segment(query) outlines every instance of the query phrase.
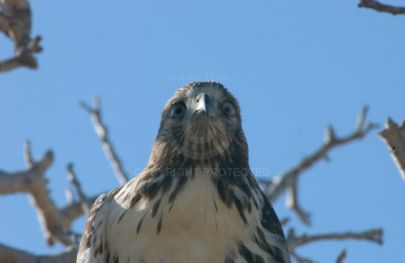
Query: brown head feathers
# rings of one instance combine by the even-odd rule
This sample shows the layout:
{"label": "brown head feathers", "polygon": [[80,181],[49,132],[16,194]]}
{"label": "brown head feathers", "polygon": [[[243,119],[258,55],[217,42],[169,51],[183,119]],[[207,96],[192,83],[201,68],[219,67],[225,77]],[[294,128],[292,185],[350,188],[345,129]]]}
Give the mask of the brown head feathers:
{"label": "brown head feathers", "polygon": [[215,82],[193,82],[180,88],[168,102],[163,111],[159,130],[148,165],[148,169],[185,168],[208,167],[206,168],[248,168],[248,152],[246,140],[242,128],[239,104],[235,98],[222,84]]}

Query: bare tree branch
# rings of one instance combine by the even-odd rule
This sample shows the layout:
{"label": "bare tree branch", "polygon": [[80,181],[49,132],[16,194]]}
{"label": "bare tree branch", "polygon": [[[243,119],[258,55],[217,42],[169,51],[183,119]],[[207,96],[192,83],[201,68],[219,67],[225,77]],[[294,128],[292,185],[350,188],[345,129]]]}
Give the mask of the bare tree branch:
{"label": "bare tree branch", "polygon": [[391,15],[405,14],[405,7],[394,6],[392,5],[383,4],[375,0],[361,0],[359,4],[357,5],[361,8],[367,8],[372,9],[379,12],[388,13],[393,14]]}
{"label": "bare tree branch", "polygon": [[86,217],[88,216],[89,212],[89,205],[87,202],[87,198],[83,191],[74,171],[73,164],[72,165],[71,163],[67,165],[68,178],[71,183],[74,187],[79,197],[80,203],[83,211]]}
{"label": "bare tree branch", "polygon": [[21,67],[22,66],[34,69],[38,67],[37,61],[34,56],[34,54],[42,51],[42,47],[40,46],[41,36],[36,36],[32,40],[30,36],[31,32],[31,11],[27,0],[0,0],[0,31],[4,33],[9,38],[14,42],[15,48],[14,57],[5,60],[0,62],[0,72],[9,71],[17,67]]}
{"label": "bare tree branch", "polygon": [[53,153],[49,150],[39,161],[35,161],[32,156],[30,141],[26,141],[24,149],[24,154],[28,168],[25,170],[10,173],[0,170],[0,195],[19,193],[28,193],[32,203],[37,213],[39,222],[49,245],[53,245],[56,240],[67,246],[72,245],[70,226],[74,220],[83,214],[95,201],[98,195],[88,198],[86,196],[82,190],[79,182],[76,177],[72,165],[67,166],[69,178],[76,190],[79,197],[80,201],[71,201],[66,206],[59,209],[53,201],[47,188],[47,179],[44,177],[46,172],[53,162]]}
{"label": "bare tree branch", "polygon": [[31,142],[28,140],[27,140],[24,145],[24,158],[27,164],[27,167],[30,168],[34,165],[34,162],[31,149]]}
{"label": "bare tree branch", "polygon": [[[303,257],[298,254],[296,250],[300,247],[314,242],[336,240],[352,240],[350,239],[369,241],[377,244],[382,245],[383,241],[383,230],[378,228],[362,232],[358,232],[330,233],[327,234],[309,235],[304,234],[300,236],[296,236],[294,228],[291,228],[288,233],[287,240],[289,248],[291,255],[295,258],[297,262],[302,263],[313,263],[317,261]],[[346,256],[346,251],[344,250],[338,255],[337,262],[339,263],[343,262],[343,261]]]}
{"label": "bare tree branch", "polygon": [[97,97],[94,98],[94,106],[92,107],[84,102],[79,103],[83,109],[91,115],[93,122],[95,130],[102,144],[105,153],[110,162],[114,172],[118,179],[119,183],[123,184],[127,182],[129,177],[128,176],[124,169],[120,159],[116,151],[113,146],[113,145],[109,136],[108,130],[105,124],[102,120],[100,103],[100,99]]}
{"label": "bare tree branch", "polygon": [[332,240],[351,240],[349,239],[369,241],[381,245],[383,244],[383,230],[380,228],[372,229],[367,231],[361,232],[353,232],[333,233],[313,235],[304,234],[298,237],[295,233],[295,231],[292,227],[289,231],[287,238],[288,245],[290,250],[293,251],[299,247],[306,245],[310,243],[321,241]]}
{"label": "bare tree branch", "polygon": [[299,178],[296,177],[292,178],[291,185],[288,190],[287,195],[287,200],[286,202],[288,207],[294,211],[304,224],[309,225],[310,225],[310,213],[302,208],[299,202],[298,195],[298,186],[297,182]]}
{"label": "bare tree branch", "polygon": [[325,143],[318,148],[315,152],[306,157],[292,168],[279,176],[275,177],[273,181],[262,179],[259,180],[262,185],[264,185],[266,195],[267,195],[271,202],[275,202],[286,190],[290,190],[290,196],[289,194],[288,204],[304,223],[309,224],[310,222],[310,218],[309,213],[304,210],[298,203],[297,190],[298,186],[297,185],[298,177],[306,170],[322,159],[327,159],[330,151],[338,146],[341,146],[360,139],[366,136],[369,132],[377,127],[377,125],[373,123],[366,123],[365,119],[366,119],[368,108],[364,107],[358,118],[355,130],[349,135],[342,137],[338,137],[331,126],[327,128]]}
{"label": "bare tree branch", "polygon": [[347,251],[345,250],[343,250],[338,256],[336,262],[337,263],[343,263],[343,262],[347,255]]}
{"label": "bare tree branch", "polygon": [[67,237],[67,222],[66,222],[53,201],[47,188],[47,180],[45,177],[45,173],[53,162],[53,155],[52,151],[48,151],[40,161],[36,162],[32,159],[32,155],[29,144],[26,144],[25,149],[25,155],[27,159],[28,170],[11,173],[0,171],[0,195],[25,192],[29,193],[31,202],[37,213],[38,219],[47,240],[48,244],[52,245],[57,240],[66,245],[70,245],[71,241]]}
{"label": "bare tree branch", "polygon": [[379,134],[383,139],[389,148],[391,156],[395,162],[398,168],[403,179],[405,180],[405,119],[401,126],[398,126],[392,119],[388,119],[386,123],[385,128]]}
{"label": "bare tree branch", "polygon": [[65,188],[65,196],[68,203],[69,204],[71,204],[75,202],[75,200],[72,189],[71,188],[67,188],[66,190]]}
{"label": "bare tree branch", "polygon": [[0,262],[3,263],[73,263],[76,261],[77,249],[75,248],[71,248],[68,250],[59,254],[51,255],[35,255],[31,253],[21,250],[17,249],[1,244],[0,245]]}

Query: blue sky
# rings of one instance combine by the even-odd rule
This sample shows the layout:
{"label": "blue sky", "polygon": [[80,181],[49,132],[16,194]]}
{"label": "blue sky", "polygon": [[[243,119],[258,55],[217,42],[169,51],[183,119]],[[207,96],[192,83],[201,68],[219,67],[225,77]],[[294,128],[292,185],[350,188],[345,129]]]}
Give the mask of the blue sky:
{"label": "blue sky", "polygon": [[[65,165],[72,161],[88,195],[114,188],[118,184],[95,135],[88,115],[77,105],[82,99],[90,103],[95,94],[101,97],[105,120],[110,128],[112,137],[127,170],[134,176],[146,163],[159,123],[160,113],[166,101],[178,87],[190,81],[213,79],[221,82],[230,89],[239,100],[242,108],[243,125],[249,142],[252,169],[265,169],[264,176],[275,176],[292,166],[322,143],[326,125],[333,124],[338,134],[345,135],[353,130],[357,115],[365,103],[370,107],[369,119],[382,125],[389,115],[398,122],[405,117],[405,16],[393,16],[357,8],[357,1],[258,1],[254,2],[216,1],[86,1],[32,1],[34,33],[43,35],[44,52],[38,56],[40,67],[37,71],[19,69],[0,76],[0,170],[14,171],[25,167],[21,150],[24,140],[31,138],[35,155],[39,158],[49,147],[55,151],[56,161],[47,174],[52,196],[59,205],[65,204],[64,189],[69,186],[66,178]],[[405,210],[401,200],[405,200],[405,186],[376,130],[363,140],[332,151],[330,162],[321,162],[304,174],[300,181],[300,194],[302,205],[312,212],[312,227],[304,227],[284,205],[284,198],[274,205],[280,216],[290,215],[298,233],[320,233],[351,230],[360,231],[376,227],[385,228],[385,244],[381,247],[365,242],[323,242],[300,249],[301,254],[325,262],[333,262],[343,247],[348,250],[347,262],[405,262]],[[5,211],[0,218],[0,242],[40,253],[58,252],[62,247],[47,247],[26,194],[0,197],[0,210]],[[12,53],[12,45],[0,35],[1,59]],[[83,219],[74,224],[77,230],[81,230]]]}

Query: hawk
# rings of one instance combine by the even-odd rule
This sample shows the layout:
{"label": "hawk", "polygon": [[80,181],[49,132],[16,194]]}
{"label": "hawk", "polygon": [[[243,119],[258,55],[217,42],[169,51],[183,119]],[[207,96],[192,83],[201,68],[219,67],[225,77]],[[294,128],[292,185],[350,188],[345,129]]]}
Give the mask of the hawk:
{"label": "hawk", "polygon": [[193,82],[180,88],[168,102],[163,110],[160,127],[147,165],[139,175],[124,185],[98,198],[92,206],[81,242],[76,263],[266,263],[289,263],[290,259],[287,246],[280,223],[270,203],[258,185],[249,167],[248,156],[248,147],[241,124],[240,108],[237,101],[231,93],[218,82]]}

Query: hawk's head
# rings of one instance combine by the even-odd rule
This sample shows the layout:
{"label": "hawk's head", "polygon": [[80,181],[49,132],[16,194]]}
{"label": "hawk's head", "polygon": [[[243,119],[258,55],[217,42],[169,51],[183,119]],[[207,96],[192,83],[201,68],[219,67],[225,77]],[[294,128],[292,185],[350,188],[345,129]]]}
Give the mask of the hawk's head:
{"label": "hawk's head", "polygon": [[154,146],[151,161],[157,156],[178,157],[185,160],[202,161],[217,158],[243,158],[247,160],[247,144],[241,126],[240,108],[236,99],[229,91],[220,84],[215,82],[194,82],[184,86],[179,89],[166,105],[162,114],[162,119],[156,142]]}

